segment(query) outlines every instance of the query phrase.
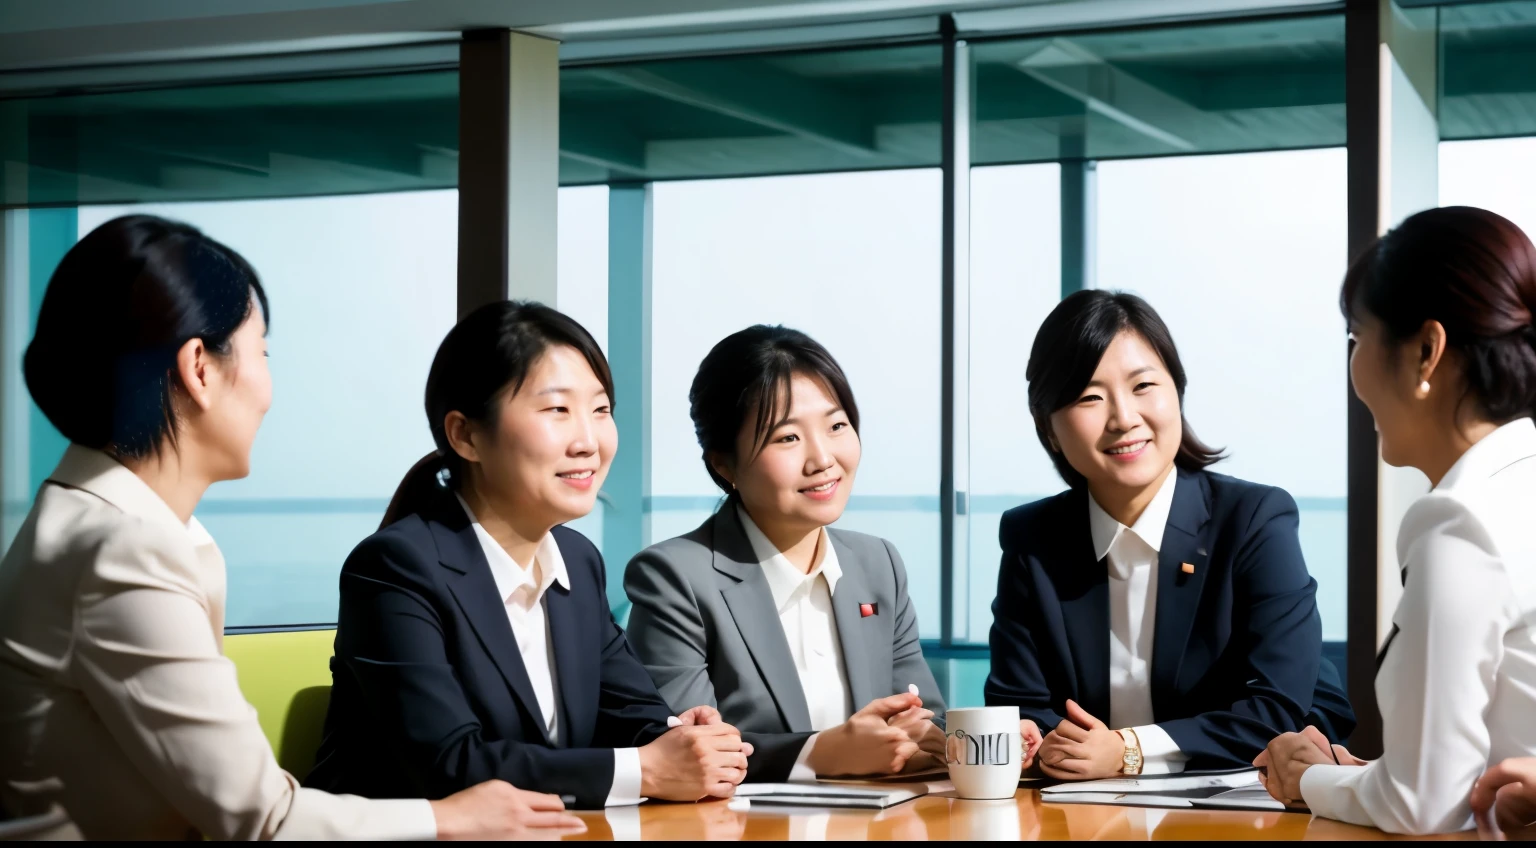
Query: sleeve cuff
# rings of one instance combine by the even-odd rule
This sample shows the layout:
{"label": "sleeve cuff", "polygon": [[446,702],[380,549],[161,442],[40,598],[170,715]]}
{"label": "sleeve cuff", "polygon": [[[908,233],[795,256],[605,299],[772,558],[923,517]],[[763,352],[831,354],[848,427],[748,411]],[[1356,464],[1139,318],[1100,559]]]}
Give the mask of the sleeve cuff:
{"label": "sleeve cuff", "polygon": [[423,799],[409,799],[389,800],[369,800],[366,814],[359,823],[361,827],[359,831],[338,837],[367,840],[434,841],[438,835],[435,817],[430,801]]}
{"label": "sleeve cuff", "polygon": [[1338,791],[1339,787],[1364,772],[1364,768],[1356,766],[1328,765],[1311,765],[1303,772],[1300,782],[1301,797],[1313,815],[1339,820],[1350,821],[1346,816],[1346,804],[1334,803],[1335,799],[1341,802],[1350,797],[1351,793]]}
{"label": "sleeve cuff", "polygon": [[810,765],[808,760],[820,735],[819,731],[808,738],[802,748],[791,770],[788,778],[788,782],[815,782],[817,778],[815,771]]}
{"label": "sleeve cuff", "polygon": [[1157,724],[1131,728],[1140,743],[1143,763],[1142,774],[1170,774],[1182,772],[1189,757],[1181,751],[1168,733]]}
{"label": "sleeve cuff", "polygon": [[605,807],[634,805],[641,802],[642,774],[638,748],[613,748],[614,758],[613,783],[605,801]]}

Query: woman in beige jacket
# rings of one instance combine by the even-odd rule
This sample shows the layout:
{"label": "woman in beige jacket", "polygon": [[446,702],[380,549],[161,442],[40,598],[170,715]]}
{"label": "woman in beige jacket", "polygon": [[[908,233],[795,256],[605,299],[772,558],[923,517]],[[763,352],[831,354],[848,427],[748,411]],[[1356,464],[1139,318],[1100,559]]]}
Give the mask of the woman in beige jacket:
{"label": "woman in beige jacket", "polygon": [[83,837],[117,839],[341,839],[525,837],[580,831],[581,821],[564,813],[559,799],[489,781],[441,800],[370,800],[305,789],[279,767],[221,649],[226,582],[223,558],[191,513],[210,484],[247,475],[252,442],[272,396],[265,341],[267,301],[254,271],[238,254],[190,227],[144,215],[108,221],[69,251],[50,281],[24,365],[27,387],[40,409],[72,445],[47,481],[0,568],[0,812],[28,816],[58,803]]}

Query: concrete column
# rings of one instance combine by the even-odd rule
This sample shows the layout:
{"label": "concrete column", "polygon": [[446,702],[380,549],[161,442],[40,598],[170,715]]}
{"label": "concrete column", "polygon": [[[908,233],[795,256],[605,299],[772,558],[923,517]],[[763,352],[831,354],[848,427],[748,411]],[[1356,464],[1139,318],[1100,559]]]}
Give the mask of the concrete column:
{"label": "concrete column", "polygon": [[[1381,234],[1415,212],[1437,205],[1438,175],[1437,71],[1438,53],[1437,9],[1429,8],[1402,9],[1391,0],[1347,0],[1346,19],[1349,250],[1352,258]],[[1428,490],[1428,481],[1416,470],[1391,468],[1381,461],[1378,438],[1369,412],[1351,392],[1348,413],[1348,691],[1359,720],[1350,748],[1361,757],[1372,758],[1381,754],[1381,722],[1374,687],[1377,651],[1390,629],[1392,614],[1402,591],[1395,543],[1400,522],[1410,503]]]}
{"label": "concrete column", "polygon": [[510,298],[535,300],[558,307],[556,222],[559,166],[559,79],[558,42],[505,30],[477,30],[464,33],[460,60],[458,308],[461,317],[484,303]]}

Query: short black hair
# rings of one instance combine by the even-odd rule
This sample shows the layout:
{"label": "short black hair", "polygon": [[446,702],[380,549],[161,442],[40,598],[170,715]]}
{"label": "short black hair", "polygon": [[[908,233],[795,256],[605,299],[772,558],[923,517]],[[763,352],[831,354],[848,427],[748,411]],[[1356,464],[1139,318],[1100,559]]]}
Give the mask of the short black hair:
{"label": "short black hair", "polygon": [[792,378],[799,373],[823,383],[846,414],[855,433],[859,430],[859,412],[845,373],[826,348],[801,331],[785,327],[758,324],[737,332],[718,342],[703,359],[689,391],[690,413],[707,472],[718,487],[729,495],[733,490],[732,484],[721,476],[710,461],[711,454],[735,458],[737,440],[752,413],[751,429],[754,455],[762,450],[771,432],[789,412]]}
{"label": "short black hair", "polygon": [[157,455],[165,445],[176,446],[177,428],[173,396],[180,385],[176,370],[176,354],[187,341],[200,338],[208,350],[221,357],[231,352],[231,337],[245,322],[257,302],[265,318],[269,313],[266,295],[252,266],[235,251],[189,225],[149,215],[129,215],[103,223],[71,248],[52,275],[41,303],[35,334],[24,355],[23,370],[28,392],[48,420],[70,442],[128,459]]}
{"label": "short black hair", "polygon": [[1182,439],[1174,464],[1191,471],[1202,469],[1224,458],[1223,451],[1206,446],[1196,436],[1182,412],[1187,381],[1185,371],[1168,327],[1148,302],[1130,293],[1102,290],[1082,290],[1067,296],[1051,311],[1036,334],[1026,370],[1029,406],[1040,442],[1047,451],[1058,473],[1073,489],[1086,486],[1086,478],[1070,465],[1063,453],[1052,447],[1050,415],[1076,402],[1090,381],[1107,348],[1120,333],[1129,331],[1141,336],[1159,357],[1175,384],[1181,408]]}

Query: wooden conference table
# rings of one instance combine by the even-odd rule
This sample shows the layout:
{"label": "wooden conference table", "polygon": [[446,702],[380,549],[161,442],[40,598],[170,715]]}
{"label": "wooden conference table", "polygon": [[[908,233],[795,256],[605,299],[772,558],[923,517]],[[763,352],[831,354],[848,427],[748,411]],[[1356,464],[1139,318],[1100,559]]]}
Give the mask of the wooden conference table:
{"label": "wooden conference table", "polygon": [[[587,832],[567,839],[602,840],[637,837],[646,840],[982,840],[1381,840],[1398,838],[1383,832],[1296,813],[1153,809],[1094,805],[1043,804],[1036,789],[1020,789],[1011,801],[965,801],[946,793],[925,796],[881,811],[808,811],[778,807],[736,812],[724,801],[689,804],[646,804],[636,808],[578,813],[588,825]],[[1476,839],[1474,832],[1438,838]]]}

